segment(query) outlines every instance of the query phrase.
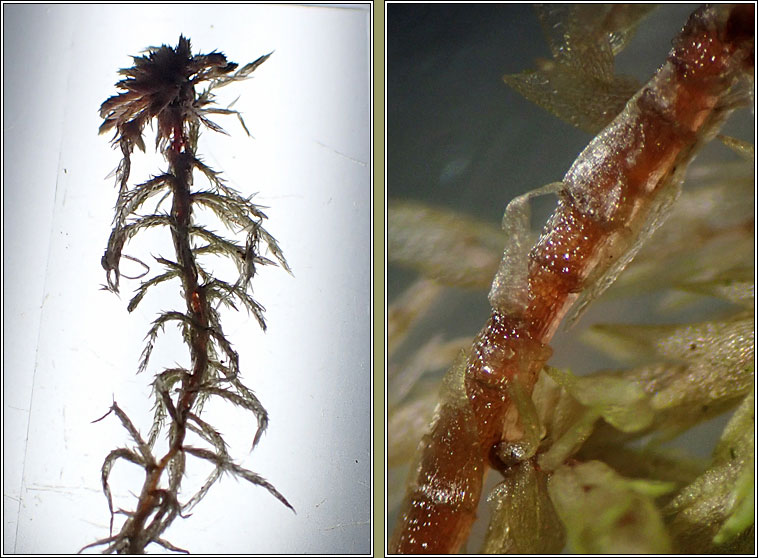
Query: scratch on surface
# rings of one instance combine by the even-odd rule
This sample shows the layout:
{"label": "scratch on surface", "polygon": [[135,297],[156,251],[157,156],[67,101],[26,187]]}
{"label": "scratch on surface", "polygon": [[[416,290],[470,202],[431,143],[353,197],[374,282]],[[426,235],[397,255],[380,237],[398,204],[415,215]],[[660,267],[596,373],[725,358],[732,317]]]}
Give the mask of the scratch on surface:
{"label": "scratch on surface", "polygon": [[50,485],[36,484],[25,488],[29,492],[50,492],[73,495],[83,490],[94,493],[99,493],[100,490],[88,487],[79,487],[60,485]]}
{"label": "scratch on surface", "polygon": [[[53,228],[59,192],[59,185],[61,176],[59,171],[62,167],[62,158],[65,134],[61,132],[58,154],[58,161],[55,184],[55,191],[53,205],[51,209],[48,250],[45,266],[45,271],[43,289],[44,297],[39,307],[42,310],[49,295],[48,287],[50,263],[54,240],[53,235]],[[18,519],[21,515],[24,481],[27,474],[27,460],[29,452],[28,441],[30,437],[31,425],[31,415],[26,423],[26,443],[24,447],[21,469],[21,481],[20,488],[22,492],[18,500],[18,506],[15,512],[11,514],[16,521],[15,529],[12,536],[8,542],[3,541],[3,553],[6,546],[12,546],[14,554],[18,547],[20,523]],[[37,329],[37,337],[28,406],[30,414],[35,396],[35,390],[37,386],[37,374],[40,357],[40,346],[42,327]],[[66,98],[71,98],[71,89],[74,76],[72,72],[67,71],[68,78],[66,86]],[[65,126],[68,116],[69,103],[64,103],[63,121]],[[69,34],[68,49],[70,52],[73,41],[73,35]],[[64,59],[70,63],[72,56],[65,55]],[[44,315],[40,313],[40,320],[44,319]],[[65,203],[65,190],[64,192],[64,205]]]}
{"label": "scratch on surface", "polygon": [[27,408],[20,407],[12,405],[6,405],[6,408],[15,410],[28,413],[31,411]]}
{"label": "scratch on surface", "polygon": [[363,521],[344,523],[339,523],[331,527],[323,529],[324,531],[328,531],[346,527],[365,525],[369,525],[370,522],[367,520]]}
{"label": "scratch on surface", "polygon": [[316,144],[327,149],[336,154],[347,159],[364,167],[368,167],[368,163],[354,158],[347,155],[317,140],[314,140]]}
{"label": "scratch on surface", "polygon": [[67,451],[69,449],[67,431],[67,426],[66,428],[67,423],[66,418],[66,407],[64,406],[61,410],[62,414],[63,436],[64,443],[64,447]]}

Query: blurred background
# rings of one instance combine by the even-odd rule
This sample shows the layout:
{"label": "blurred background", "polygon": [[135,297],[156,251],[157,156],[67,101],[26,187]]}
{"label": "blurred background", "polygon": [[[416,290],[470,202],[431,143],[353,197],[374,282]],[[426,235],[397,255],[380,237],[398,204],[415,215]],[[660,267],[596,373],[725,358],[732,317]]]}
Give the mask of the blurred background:
{"label": "blurred background", "polygon": [[[460,213],[499,228],[505,207],[513,197],[561,179],[591,137],[522,97],[504,83],[501,76],[534,69],[536,58],[552,58],[533,7],[525,4],[388,4],[387,15],[387,200],[415,201]],[[674,322],[693,318],[692,308],[662,318],[649,308],[661,298],[597,301],[569,333],[561,327],[550,345],[555,349],[550,364],[582,374],[619,365],[607,356],[578,342],[582,330],[596,322]],[[417,349],[436,334],[446,341],[461,336],[474,337],[491,313],[486,291],[446,287],[439,302],[428,311],[390,362],[390,367],[408,364]],[[616,59],[616,72],[646,82],[664,61],[673,40],[697,4],[663,4],[641,22],[637,34]],[[708,456],[723,425],[723,420],[700,426],[674,442],[698,456]],[[419,273],[389,263],[387,295],[390,306],[416,279]],[[407,467],[388,472],[388,534],[394,524],[407,473]],[[719,142],[712,142],[698,156],[694,166],[725,160],[734,161],[738,158]],[[532,229],[539,230],[555,205],[555,196],[546,196],[532,201]],[[755,116],[733,118],[722,131],[752,142]],[[478,514],[487,513],[484,502]],[[477,551],[475,543],[468,551]]]}

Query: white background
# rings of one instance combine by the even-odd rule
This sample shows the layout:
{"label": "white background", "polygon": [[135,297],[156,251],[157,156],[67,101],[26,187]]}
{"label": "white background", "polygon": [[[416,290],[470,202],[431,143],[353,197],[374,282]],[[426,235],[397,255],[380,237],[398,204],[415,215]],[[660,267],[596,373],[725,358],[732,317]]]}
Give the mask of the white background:
{"label": "white background", "polygon": [[[3,450],[3,552],[70,553],[108,534],[109,513],[100,485],[100,466],[107,452],[130,441],[114,416],[94,424],[115,399],[145,435],[151,422],[149,384],[159,367],[187,363],[187,352],[172,325],[158,341],[154,359],[146,374],[135,374],[149,323],[160,310],[181,309],[171,288],[148,295],[131,315],[125,308],[138,281],[123,280],[121,298],[99,289],[106,277],[99,263],[109,235],[116,194],[113,179],[105,179],[121,158],[105,136],[97,136],[99,104],[116,92],[117,71],[147,46],[176,43],[181,32],[192,39],[193,52],[223,51],[230,60],[243,64],[275,50],[250,80],[219,90],[219,104],[224,107],[236,98],[254,139],[246,137],[235,117],[216,117],[231,136],[203,133],[198,151],[208,165],[223,172],[229,184],[268,208],[266,228],[277,238],[296,277],[278,268],[264,268],[253,282],[254,296],[267,308],[268,332],[262,334],[253,318],[226,312],[221,321],[239,354],[243,379],[269,411],[270,427],[256,450],[248,453],[255,426],[252,417],[223,405],[208,407],[206,416],[223,432],[237,461],[273,482],[297,510],[296,516],[261,488],[224,476],[187,520],[178,519],[164,537],[196,553],[366,553],[370,551],[370,186],[370,15],[367,5],[334,7],[243,5],[7,5],[3,5]],[[122,461],[114,467],[111,486],[117,507],[132,508],[143,477],[140,469]],[[172,255],[166,232],[124,250],[156,266],[150,255]],[[139,153],[133,157],[132,183],[146,180],[166,166]],[[201,484],[210,467],[189,458],[187,487]]]}

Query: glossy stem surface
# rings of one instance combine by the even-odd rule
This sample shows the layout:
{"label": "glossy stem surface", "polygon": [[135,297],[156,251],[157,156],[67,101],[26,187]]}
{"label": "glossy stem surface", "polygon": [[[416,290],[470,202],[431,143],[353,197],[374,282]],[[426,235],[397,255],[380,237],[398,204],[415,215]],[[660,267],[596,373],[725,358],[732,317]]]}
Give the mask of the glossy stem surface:
{"label": "glossy stem surface", "polygon": [[565,175],[557,207],[528,258],[526,305],[495,308],[476,339],[466,361],[458,392],[447,392],[438,407],[430,433],[426,435],[389,548],[390,553],[456,553],[467,539],[481,494],[484,474],[489,466],[504,467],[494,455],[498,444],[511,441],[503,434],[518,417],[506,388],[517,377],[528,394],[551,351],[547,346],[561,321],[583,291],[614,278],[639,249],[640,240],[651,234],[677,196],[686,167],[700,146],[711,139],[734,107],[722,102],[734,84],[753,69],[754,5],[748,5],[702,7],[693,14],[676,40],[666,62],[648,84],[635,94],[620,115],[589,144]]}

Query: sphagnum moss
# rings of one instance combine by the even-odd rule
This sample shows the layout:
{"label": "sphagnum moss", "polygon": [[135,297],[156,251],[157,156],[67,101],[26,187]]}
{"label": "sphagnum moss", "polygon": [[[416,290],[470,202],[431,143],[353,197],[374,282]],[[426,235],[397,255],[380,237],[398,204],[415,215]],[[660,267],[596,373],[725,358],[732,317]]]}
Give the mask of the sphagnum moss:
{"label": "sphagnum moss", "polygon": [[[689,184],[669,218],[607,294],[616,296],[671,290],[679,294],[664,301],[669,307],[694,301],[696,293],[724,300],[719,309],[693,323],[667,326],[597,326],[588,336],[614,356],[627,355],[632,368],[576,377],[567,370],[542,369],[530,399],[519,393],[518,381],[507,387],[513,411],[505,420],[504,439],[520,440],[494,449],[505,479],[487,498],[493,507],[484,547],[486,552],[557,553],[568,540],[572,551],[583,553],[751,552],[753,541],[754,320],[753,195],[752,150],[729,138],[725,143],[750,159],[747,164],[732,163],[691,169]],[[406,313],[391,306],[388,325],[391,355],[404,340],[410,340],[423,313],[445,299],[445,286],[474,286],[457,278],[481,276],[483,266],[493,266],[490,245],[496,233],[471,218],[397,201],[389,207],[389,259],[393,262],[393,245],[400,256],[394,262],[414,268],[425,276],[412,287],[415,302]],[[608,34],[607,56],[620,50],[641,15],[623,6],[603,23],[607,8],[582,13],[583,7],[545,7],[541,13],[555,59],[534,72],[506,78],[508,83],[569,122],[596,131],[616,115],[613,109],[586,119],[585,111],[594,111],[602,94],[588,101],[581,94],[598,74],[583,75],[582,64],[594,50],[591,31],[615,20],[621,27]],[[465,348],[472,340],[445,341],[438,335],[404,363],[390,362],[388,452],[394,465],[409,459],[409,437],[418,440],[425,429],[418,415],[431,419],[434,402],[427,396],[431,383],[425,373],[441,366],[436,362],[419,363],[418,355]],[[659,443],[739,405],[709,463],[661,449]],[[462,395],[466,360],[460,358],[447,375],[440,400],[462,411],[458,431],[466,430],[465,406],[454,404]],[[431,476],[425,485],[419,458],[411,469],[411,489],[420,489],[454,511],[461,503]],[[617,79],[605,69],[600,84],[612,90],[607,107],[629,81]],[[725,106],[727,111],[749,99],[748,87],[736,87]],[[447,239],[454,230],[458,241],[449,252],[436,253],[430,243]],[[415,421],[395,433],[393,426],[414,407]],[[506,213],[506,230],[513,230],[519,212]],[[534,245],[524,232],[523,245]],[[466,452],[461,443],[454,451]],[[711,17],[705,10],[698,17]]]}
{"label": "sphagnum moss", "polygon": [[[266,489],[289,508],[295,510],[281,493],[262,476],[235,463],[220,432],[200,416],[202,404],[212,397],[249,411],[258,423],[252,445],[254,449],[268,425],[267,412],[253,392],[242,383],[239,359],[220,323],[219,306],[244,307],[265,330],[264,307],[250,295],[250,284],[259,265],[278,265],[290,271],[276,240],[262,227],[266,216],[259,207],[225,184],[219,173],[202,162],[197,150],[201,127],[224,132],[209,116],[235,114],[247,133],[239,112],[214,106],[214,92],[220,87],[248,78],[270,55],[265,55],[240,68],[218,52],[192,55],[189,39],[181,36],[177,46],[150,47],[144,56],[134,57],[134,66],[119,71],[124,78],[115,85],[124,91],[104,101],[99,112],[104,121],[99,132],[115,131],[113,143],[124,155],[117,169],[118,197],[113,229],[101,262],[107,274],[107,290],[119,293],[122,257],[137,261],[148,271],[150,266],[122,252],[127,242],[145,229],[163,229],[172,237],[174,254],[154,257],[163,270],[140,284],[127,307],[131,313],[152,287],[169,281],[178,285],[186,305],[182,310],[162,312],[152,323],[138,371],[147,371],[155,340],[166,325],[178,325],[190,354],[190,367],[179,366],[156,372],[152,383],[155,413],[151,430],[145,439],[115,400],[106,416],[114,413],[130,436],[131,444],[110,451],[102,466],[102,483],[111,516],[111,535],[84,547],[105,546],[104,552],[139,554],[153,543],[175,551],[184,551],[163,538],[163,533],[177,517],[186,515],[203,497],[223,472]],[[145,480],[132,510],[114,510],[109,482],[112,466],[124,460],[144,469]],[[130,188],[131,162],[135,146],[145,152],[144,127],[154,121],[157,125],[155,147],[168,163],[167,171]],[[180,502],[180,488],[190,457],[209,462],[215,468],[197,493]],[[244,234],[243,242],[223,237],[193,219],[195,208],[207,208],[234,234]],[[240,275],[231,281],[219,279],[202,260],[208,256],[227,258],[235,264]],[[162,455],[154,453],[156,441],[163,435],[168,436],[168,450]],[[117,533],[113,535],[113,520],[116,513],[127,516]],[[151,213],[141,213],[151,197],[159,199]],[[205,177],[208,187],[200,188],[193,183],[197,174]],[[191,445],[186,437],[191,432],[203,445]],[[273,259],[263,256],[266,249]]]}

